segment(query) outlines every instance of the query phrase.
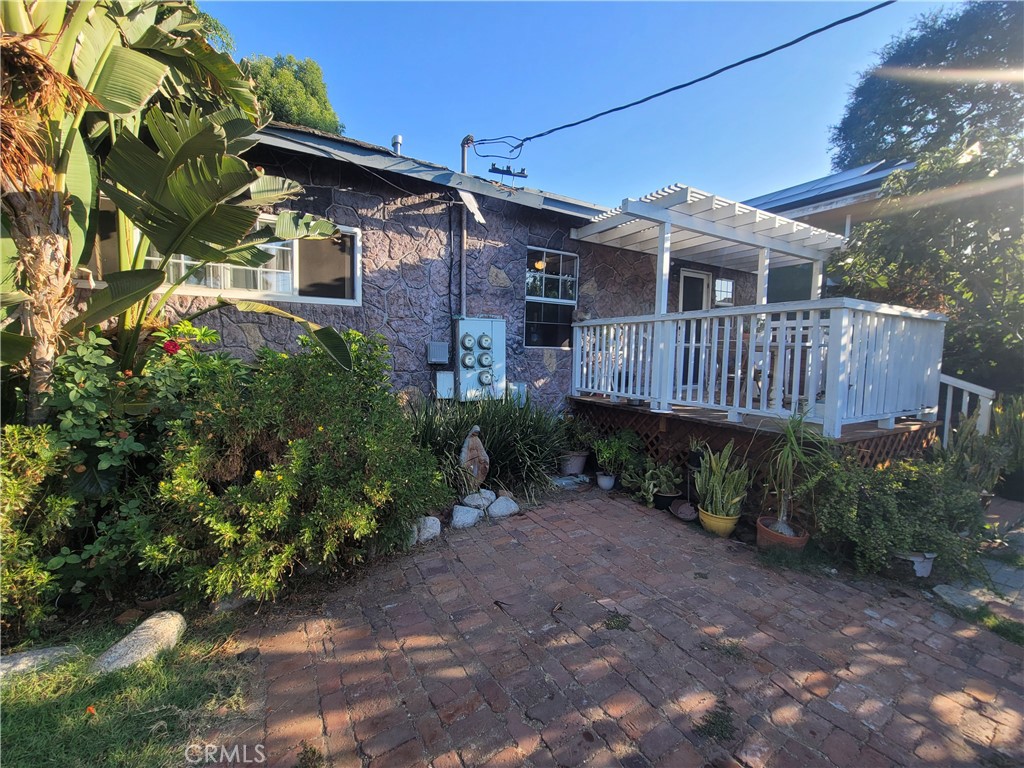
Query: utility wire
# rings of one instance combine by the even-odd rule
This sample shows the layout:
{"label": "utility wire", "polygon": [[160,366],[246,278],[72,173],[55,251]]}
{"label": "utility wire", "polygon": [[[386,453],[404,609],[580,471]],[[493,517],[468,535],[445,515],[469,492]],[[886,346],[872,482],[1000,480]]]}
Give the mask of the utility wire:
{"label": "utility wire", "polygon": [[[482,145],[503,143],[508,144],[507,139],[515,139],[519,142],[511,147],[512,152],[517,152],[508,159],[516,159],[523,146],[530,141],[550,135],[556,132],[581,125],[607,115],[634,107],[668,94],[694,85],[751,62],[761,59],[802,42],[814,36],[872,13],[895,3],[897,0],[886,0],[865,10],[837,20],[770,49],[722,67],[702,76],[629,103],[602,111],[591,116],[550,129],[521,139],[514,136],[505,136],[492,139],[482,139],[475,142],[474,147],[478,144]],[[493,157],[497,155],[481,155],[477,154],[482,157]]]}

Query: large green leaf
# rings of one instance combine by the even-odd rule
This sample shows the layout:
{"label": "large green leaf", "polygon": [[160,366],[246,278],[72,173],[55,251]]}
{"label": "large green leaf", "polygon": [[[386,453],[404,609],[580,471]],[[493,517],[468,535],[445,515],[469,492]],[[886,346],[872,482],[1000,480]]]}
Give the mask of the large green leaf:
{"label": "large green leaf", "polygon": [[346,370],[350,370],[352,363],[351,352],[343,337],[333,328],[318,325],[298,316],[276,307],[258,302],[246,301],[233,301],[218,297],[218,305],[223,306],[231,306],[241,312],[271,315],[285,318],[297,323],[306,329],[310,337],[318,343],[330,357],[336,361],[340,367]]}
{"label": "large green leaf", "polygon": [[0,331],[0,366],[7,366],[18,362],[26,357],[30,352],[35,341],[33,337],[21,335],[6,331]]}
{"label": "large green leaf", "polygon": [[73,136],[66,180],[66,185],[70,203],[69,232],[73,268],[88,260],[90,221],[91,214],[96,205],[96,167],[94,159],[90,156],[80,133],[76,132]]}
{"label": "large green leaf", "polygon": [[249,207],[259,207],[271,205],[290,199],[296,198],[303,190],[302,186],[292,180],[270,175],[263,175],[256,179],[248,188],[248,199],[240,201],[237,204]]}
{"label": "large green leaf", "polygon": [[93,294],[89,299],[85,310],[65,325],[63,330],[70,334],[74,334],[122,313],[155,291],[165,281],[165,275],[161,270],[151,269],[140,269],[109,274],[105,276],[107,287]]}
{"label": "large green leaf", "polygon": [[142,53],[126,48],[115,46],[110,51],[96,79],[93,92],[105,110],[115,114],[129,114],[142,108],[156,93],[168,70],[165,65]]}

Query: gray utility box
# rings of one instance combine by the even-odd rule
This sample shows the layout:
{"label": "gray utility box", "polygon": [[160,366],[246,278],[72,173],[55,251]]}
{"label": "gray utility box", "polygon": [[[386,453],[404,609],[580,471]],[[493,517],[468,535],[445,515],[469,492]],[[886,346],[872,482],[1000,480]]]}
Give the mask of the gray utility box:
{"label": "gray utility box", "polygon": [[506,344],[505,323],[504,319],[474,318],[465,318],[456,320],[455,348],[456,394],[460,401],[476,400],[503,397],[506,390]]}

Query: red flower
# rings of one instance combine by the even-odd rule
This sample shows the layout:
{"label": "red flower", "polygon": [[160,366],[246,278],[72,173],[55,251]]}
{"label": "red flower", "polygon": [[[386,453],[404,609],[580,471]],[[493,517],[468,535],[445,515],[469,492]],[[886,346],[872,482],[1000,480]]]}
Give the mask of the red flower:
{"label": "red flower", "polygon": [[97,713],[96,710],[93,706],[89,705],[91,706],[87,706],[86,710],[87,714],[93,715],[94,717]]}
{"label": "red flower", "polygon": [[181,347],[175,340],[166,340],[162,346],[163,350],[172,355],[180,351]]}

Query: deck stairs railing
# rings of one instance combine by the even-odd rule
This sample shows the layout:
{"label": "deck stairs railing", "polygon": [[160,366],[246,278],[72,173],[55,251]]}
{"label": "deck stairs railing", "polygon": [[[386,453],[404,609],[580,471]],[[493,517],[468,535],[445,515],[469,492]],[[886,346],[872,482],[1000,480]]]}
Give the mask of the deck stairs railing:
{"label": "deck stairs railing", "polygon": [[574,324],[573,394],[603,394],[613,399],[648,402],[653,411],[669,411],[674,406],[693,406],[726,412],[731,421],[741,421],[745,414],[785,418],[801,411],[828,436],[839,437],[845,424],[872,422],[891,427],[899,417],[912,416],[934,421],[938,415],[941,355],[945,317],[932,313],[844,298],[735,307],[665,315],[592,320]]}
{"label": "deck stairs railing", "polygon": [[987,435],[991,427],[993,403],[997,395],[996,391],[942,373],[940,377],[940,401],[943,413],[941,431],[942,447],[947,447],[951,434],[965,417],[977,415],[976,425],[979,434]]}

